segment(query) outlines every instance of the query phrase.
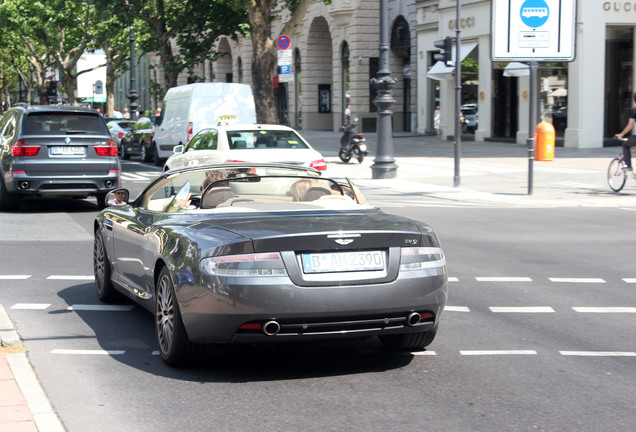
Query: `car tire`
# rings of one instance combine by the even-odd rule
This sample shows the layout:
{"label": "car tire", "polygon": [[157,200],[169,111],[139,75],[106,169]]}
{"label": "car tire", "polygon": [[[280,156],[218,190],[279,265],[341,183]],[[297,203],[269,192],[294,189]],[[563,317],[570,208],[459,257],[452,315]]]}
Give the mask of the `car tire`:
{"label": "car tire", "polygon": [[18,209],[20,196],[19,194],[13,193],[8,192],[3,178],[0,177],[0,211],[14,211]]}
{"label": "car tire", "polygon": [[127,150],[125,143],[122,143],[121,146],[121,158],[124,160],[126,160],[130,159],[131,155],[130,154]]}
{"label": "car tire", "polygon": [[191,364],[199,354],[202,345],[192,343],[189,339],[182,319],[172,280],[166,267],[164,267],[158,276],[155,288],[155,327],[160,356],[165,363],[170,366],[185,366]]}
{"label": "car tire", "polygon": [[109,193],[97,193],[95,196],[97,204],[97,207],[101,210],[107,207],[106,198],[108,194]]}
{"label": "car tire", "polygon": [[111,275],[110,262],[108,258],[101,232],[96,229],[94,237],[94,247],[93,262],[96,290],[99,300],[105,303],[111,303],[116,302],[122,299],[121,294],[115,290],[111,280]]}
{"label": "car tire", "polygon": [[154,151],[154,162],[155,166],[161,166],[163,163],[159,155],[158,148],[158,146],[155,142]]}
{"label": "car tire", "polygon": [[150,157],[147,146],[146,147],[145,143],[141,143],[140,150],[140,157],[142,162],[148,162],[150,161]]}
{"label": "car tire", "polygon": [[397,350],[406,350],[413,351],[420,350],[432,343],[436,334],[437,326],[432,329],[427,331],[395,335],[379,336],[380,340],[386,348]]}

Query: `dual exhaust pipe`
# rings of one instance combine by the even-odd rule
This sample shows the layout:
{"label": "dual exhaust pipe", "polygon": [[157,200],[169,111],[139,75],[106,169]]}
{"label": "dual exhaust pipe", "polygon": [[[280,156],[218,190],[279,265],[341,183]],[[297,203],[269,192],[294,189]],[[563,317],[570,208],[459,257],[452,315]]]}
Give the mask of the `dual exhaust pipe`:
{"label": "dual exhaust pipe", "polygon": [[[268,336],[274,336],[279,333],[281,329],[281,325],[276,321],[272,320],[263,324],[261,328],[263,333]],[[406,317],[406,323],[409,327],[413,327],[419,324],[422,318],[420,314],[421,313],[413,312]]]}

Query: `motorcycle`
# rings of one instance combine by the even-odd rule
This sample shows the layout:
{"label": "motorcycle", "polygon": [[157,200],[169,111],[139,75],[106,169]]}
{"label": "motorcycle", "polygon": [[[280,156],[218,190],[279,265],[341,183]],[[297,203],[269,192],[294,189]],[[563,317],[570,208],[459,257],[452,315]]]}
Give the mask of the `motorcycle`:
{"label": "motorcycle", "polygon": [[356,118],[353,123],[345,126],[343,135],[340,142],[341,146],[339,153],[339,158],[347,164],[352,157],[358,160],[359,164],[363,162],[364,158],[368,153],[365,137],[361,134],[357,134],[355,131],[356,124],[358,119]]}

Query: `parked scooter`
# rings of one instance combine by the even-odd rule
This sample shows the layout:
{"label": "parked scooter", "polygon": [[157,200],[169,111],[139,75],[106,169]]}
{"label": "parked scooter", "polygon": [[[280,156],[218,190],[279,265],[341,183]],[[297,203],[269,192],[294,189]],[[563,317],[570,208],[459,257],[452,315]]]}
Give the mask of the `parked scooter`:
{"label": "parked scooter", "polygon": [[364,158],[368,153],[365,139],[363,135],[355,133],[355,128],[357,125],[358,118],[355,118],[353,123],[345,126],[343,135],[340,142],[341,148],[339,152],[339,156],[342,161],[346,163],[352,158],[357,159],[359,163],[363,162]]}

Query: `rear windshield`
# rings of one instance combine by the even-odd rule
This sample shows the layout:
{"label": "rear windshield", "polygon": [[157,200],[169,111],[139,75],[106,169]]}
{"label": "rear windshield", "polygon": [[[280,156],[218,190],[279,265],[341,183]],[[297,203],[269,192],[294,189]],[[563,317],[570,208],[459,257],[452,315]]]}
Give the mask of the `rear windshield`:
{"label": "rear windshield", "polygon": [[61,112],[49,112],[45,113],[31,113],[26,117],[22,127],[24,134],[66,135],[73,134],[90,134],[109,135],[109,131],[102,117],[97,114],[87,113]]}
{"label": "rear windshield", "polygon": [[276,130],[236,130],[227,132],[229,145],[231,149],[265,149],[269,148],[288,149],[306,149],[308,147],[294,131]]}

